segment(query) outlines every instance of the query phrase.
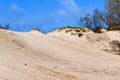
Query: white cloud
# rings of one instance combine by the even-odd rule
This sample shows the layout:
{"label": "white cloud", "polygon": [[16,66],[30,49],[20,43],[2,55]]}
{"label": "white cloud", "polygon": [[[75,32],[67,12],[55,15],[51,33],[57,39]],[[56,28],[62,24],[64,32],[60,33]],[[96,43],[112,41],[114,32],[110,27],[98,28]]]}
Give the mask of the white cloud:
{"label": "white cloud", "polygon": [[57,10],[57,13],[62,16],[67,16],[69,14],[64,10]]}
{"label": "white cloud", "polygon": [[58,0],[65,8],[66,9],[70,11],[75,14],[78,14],[80,11],[81,10],[78,4],[73,0]]}
{"label": "white cloud", "polygon": [[13,4],[10,5],[10,10],[11,10],[18,13],[22,13],[23,11],[24,10],[17,5],[13,3]]}

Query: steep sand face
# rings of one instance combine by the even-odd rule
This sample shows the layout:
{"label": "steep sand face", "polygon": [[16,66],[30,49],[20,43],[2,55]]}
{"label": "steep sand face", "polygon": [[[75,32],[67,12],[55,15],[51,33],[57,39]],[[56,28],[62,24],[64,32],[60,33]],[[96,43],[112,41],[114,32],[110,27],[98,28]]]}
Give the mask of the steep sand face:
{"label": "steep sand face", "polygon": [[[39,32],[34,32],[34,31],[27,33],[21,33],[8,31],[2,30],[0,28],[0,80],[120,80],[120,59],[118,55],[109,54],[109,53],[104,51],[99,48],[95,47],[95,45],[91,42],[86,42],[89,40],[83,37],[83,39],[79,39],[73,36],[67,36],[66,34],[62,33],[64,37],[55,35],[59,33],[53,33],[45,35]],[[54,37],[52,36],[56,37],[58,38],[52,38]],[[80,42],[77,40],[81,40]]]}

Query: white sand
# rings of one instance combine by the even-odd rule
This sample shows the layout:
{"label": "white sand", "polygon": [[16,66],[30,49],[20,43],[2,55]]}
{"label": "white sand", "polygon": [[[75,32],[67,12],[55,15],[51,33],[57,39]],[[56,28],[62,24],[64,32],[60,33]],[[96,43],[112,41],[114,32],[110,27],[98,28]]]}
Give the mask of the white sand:
{"label": "white sand", "polygon": [[[116,40],[120,40],[119,36],[120,34],[117,32],[110,32],[106,33],[106,36],[101,34],[100,36],[105,37],[102,41],[101,39],[100,42],[104,42],[105,46],[101,45],[100,43],[96,41],[96,39],[98,35],[96,34],[93,36],[89,35],[89,34],[81,38],[80,38],[66,34],[63,32],[59,33],[57,32],[53,32],[46,35],[42,34],[43,33],[33,31],[28,33],[21,33],[8,31],[2,30],[0,28],[0,80],[120,80],[120,59],[118,55],[111,54],[102,50],[102,48],[106,48],[107,45],[110,49],[111,48],[108,43],[109,41],[114,39]],[[91,42],[93,38],[90,37],[94,37],[95,42]],[[117,35],[118,37],[115,36]]]}

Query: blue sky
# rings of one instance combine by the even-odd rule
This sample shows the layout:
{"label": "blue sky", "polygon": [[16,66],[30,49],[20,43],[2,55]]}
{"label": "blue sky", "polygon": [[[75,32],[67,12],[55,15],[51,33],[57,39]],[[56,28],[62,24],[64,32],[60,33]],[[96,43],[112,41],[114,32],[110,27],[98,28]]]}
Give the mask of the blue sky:
{"label": "blue sky", "polygon": [[96,8],[101,9],[99,10],[104,10],[105,4],[105,0],[0,0],[0,24],[4,25],[9,23],[12,26],[12,30],[21,31],[28,31],[32,28],[41,28],[39,29],[43,32],[47,32],[57,28],[63,27],[68,25],[77,26],[78,24],[79,17],[84,15],[88,12],[90,12],[90,13]]}

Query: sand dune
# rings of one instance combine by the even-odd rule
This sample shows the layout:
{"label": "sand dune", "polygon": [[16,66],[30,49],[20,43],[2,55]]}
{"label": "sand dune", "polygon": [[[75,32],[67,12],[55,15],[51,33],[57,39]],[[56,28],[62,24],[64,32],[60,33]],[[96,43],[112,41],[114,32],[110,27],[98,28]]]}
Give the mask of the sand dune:
{"label": "sand dune", "polygon": [[[119,51],[117,44],[119,43],[120,37],[120,33],[118,32],[108,32],[101,34],[97,34],[90,32],[91,33],[86,33],[80,38],[76,36],[71,36],[71,34],[70,33],[60,32],[53,32],[49,33],[46,35],[39,32],[33,31],[26,33],[14,32],[0,29],[0,80],[120,80],[120,60],[119,55],[112,54],[114,53],[118,53]],[[112,42],[116,42],[116,44],[112,44]],[[112,48],[115,47],[115,49]]]}

